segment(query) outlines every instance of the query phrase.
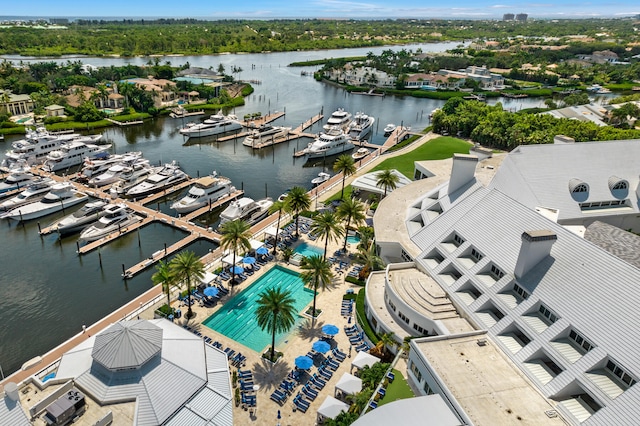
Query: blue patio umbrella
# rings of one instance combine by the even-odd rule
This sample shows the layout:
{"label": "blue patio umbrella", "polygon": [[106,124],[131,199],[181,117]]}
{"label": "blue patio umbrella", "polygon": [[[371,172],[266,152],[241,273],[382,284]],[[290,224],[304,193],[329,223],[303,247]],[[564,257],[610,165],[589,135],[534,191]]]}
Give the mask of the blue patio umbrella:
{"label": "blue patio umbrella", "polygon": [[313,343],[312,348],[315,351],[321,353],[325,353],[331,349],[331,348],[330,344],[324,341],[320,340]]}
{"label": "blue patio umbrella", "polygon": [[244,268],[239,266],[235,266],[232,268],[232,272],[236,274],[240,274],[244,272]]}
{"label": "blue patio umbrella", "polygon": [[256,262],[256,258],[251,256],[247,256],[242,259],[242,262],[245,264],[253,264]]}
{"label": "blue patio umbrella", "polygon": [[260,255],[264,255],[268,254],[269,251],[268,250],[266,247],[262,246],[255,250],[256,254]]}
{"label": "blue patio umbrella", "polygon": [[296,367],[303,370],[307,370],[313,366],[313,361],[310,357],[306,356],[298,356],[295,360],[294,362]]}
{"label": "blue patio umbrella", "polygon": [[322,332],[327,335],[333,336],[338,334],[339,332],[339,328],[335,325],[331,324],[327,324],[322,327]]}
{"label": "blue patio umbrella", "polygon": [[205,296],[212,297],[214,297],[218,295],[219,291],[220,290],[216,287],[206,287],[203,292]]}

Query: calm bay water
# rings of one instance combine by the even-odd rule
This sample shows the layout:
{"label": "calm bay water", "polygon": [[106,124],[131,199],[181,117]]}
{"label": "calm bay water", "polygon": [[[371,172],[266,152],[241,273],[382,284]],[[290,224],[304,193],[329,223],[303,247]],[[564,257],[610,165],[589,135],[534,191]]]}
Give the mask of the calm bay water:
{"label": "calm bay water", "polygon": [[[56,235],[39,237],[35,220],[24,224],[0,220],[0,325],[0,365],[6,374],[17,370],[25,360],[44,353],[81,330],[83,324],[89,325],[150,288],[151,268],[125,283],[120,276],[122,263],[129,267],[182,237],[181,232],[167,226],[153,224],[103,247],[101,269],[97,250],[80,258],[75,252],[77,235],[59,241]],[[350,95],[341,89],[314,81],[312,77],[301,75],[301,71],[313,71],[316,67],[288,68],[290,62],[325,58],[364,55],[371,50],[377,54],[388,47],[325,51],[161,58],[162,64],[168,59],[174,66],[186,64],[216,69],[221,62],[229,72],[234,65],[244,70],[235,78],[260,81],[244,106],[234,111],[238,116],[259,111],[265,114],[283,110],[287,114],[273,124],[295,127],[321,111],[327,116],[340,106],[351,112],[363,111],[377,119],[371,140],[380,145],[384,140],[382,129],[389,122],[421,129],[427,126],[429,113],[444,102],[426,99]],[[310,187],[310,182],[323,168],[322,161],[315,165],[306,165],[292,157],[293,152],[305,146],[308,140],[293,141],[259,151],[244,147],[240,140],[216,143],[214,138],[204,138],[198,143],[188,143],[178,132],[183,120],[163,118],[127,128],[111,128],[103,131],[104,138],[113,142],[115,152],[142,151],[145,157],[154,163],[176,160],[190,176],[205,175],[214,170],[230,179],[249,196],[257,199],[269,196],[274,198],[295,184]],[[127,63],[143,65],[149,58],[82,58],[83,62],[98,66],[121,65]],[[442,51],[456,46],[449,44],[403,46],[409,50]],[[213,247],[208,242],[197,242],[188,248],[201,255]],[[516,109],[537,106],[539,102],[525,99],[504,107]],[[6,151],[15,138],[8,137],[0,145],[0,152]],[[43,227],[63,213],[40,219]],[[170,213],[168,200],[157,204],[161,210]],[[10,60],[29,62],[29,58],[4,57]],[[307,131],[317,134],[322,122]],[[214,224],[216,215],[202,222]]]}

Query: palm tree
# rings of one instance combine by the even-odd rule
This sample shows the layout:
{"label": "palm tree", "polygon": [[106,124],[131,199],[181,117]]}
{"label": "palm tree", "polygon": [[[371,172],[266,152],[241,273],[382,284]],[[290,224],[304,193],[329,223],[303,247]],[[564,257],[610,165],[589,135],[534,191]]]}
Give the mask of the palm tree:
{"label": "palm tree", "polygon": [[365,222],[365,208],[364,204],[356,199],[348,198],[339,205],[336,212],[338,216],[341,220],[346,220],[344,245],[342,250],[346,251],[348,231],[352,221],[356,226]]}
{"label": "palm tree", "polygon": [[399,181],[399,176],[393,173],[391,170],[387,169],[379,172],[376,174],[377,180],[375,185],[384,189],[384,196],[386,197],[388,190],[392,190],[396,189]]}
{"label": "palm tree", "polygon": [[294,186],[289,192],[284,201],[286,211],[287,210],[294,213],[296,217],[296,236],[299,236],[299,216],[300,212],[307,210],[311,207],[311,200],[305,188],[298,186]]}
{"label": "palm tree", "polygon": [[170,295],[172,287],[177,287],[179,283],[177,283],[170,267],[170,264],[165,261],[160,260],[156,267],[156,271],[151,278],[154,285],[161,284],[163,292],[167,293],[167,307],[171,308],[170,307]]}
{"label": "palm tree", "polygon": [[343,199],[344,195],[344,189],[346,177],[352,175],[357,171],[354,160],[351,156],[347,154],[343,154],[338,157],[335,162],[333,166],[333,170],[337,173],[342,173],[342,185],[341,194],[340,198]]}
{"label": "palm tree", "polygon": [[360,242],[358,243],[357,250],[360,251],[364,250],[368,250],[373,242],[374,238],[374,232],[372,227],[366,226],[358,226],[358,232],[360,236]]}
{"label": "palm tree", "polygon": [[326,211],[315,216],[313,223],[311,226],[310,232],[325,240],[323,259],[326,259],[327,250],[329,241],[335,241],[345,233],[344,229],[341,225],[339,216],[331,211]]}
{"label": "palm tree", "polygon": [[278,213],[278,218],[277,222],[275,239],[274,243],[273,254],[275,256],[277,247],[279,230],[280,223],[282,212],[284,209],[285,211],[285,206],[284,202],[278,200],[273,203],[273,204],[269,209],[269,214],[272,214],[276,212]]}
{"label": "palm tree", "polygon": [[373,393],[374,388],[365,388],[360,392],[346,396],[347,400],[351,405],[349,409],[349,412],[358,414],[362,412],[367,405]]}
{"label": "palm tree", "polygon": [[188,310],[186,316],[187,320],[194,316],[191,307],[191,280],[195,279],[199,280],[203,278],[205,273],[204,265],[200,259],[191,251],[184,251],[175,256],[170,262],[170,266],[171,274],[175,276],[176,281],[183,281],[187,283],[188,306]]}
{"label": "palm tree", "polygon": [[372,351],[373,353],[377,353],[380,357],[380,358],[384,358],[387,353],[387,347],[396,347],[397,343],[394,338],[394,332],[384,333],[384,334],[380,336],[380,339]]}
{"label": "palm tree", "polygon": [[359,274],[361,279],[367,278],[371,271],[379,270],[384,266],[384,262],[381,259],[376,252],[376,246],[372,242],[368,249],[361,249],[355,256],[355,260],[360,263],[364,265],[362,269]]}
{"label": "palm tree", "polygon": [[304,271],[300,276],[302,281],[314,291],[314,295],[312,311],[312,317],[315,318],[316,314],[316,298],[319,286],[324,290],[331,284],[334,277],[331,271],[331,266],[329,262],[319,255],[314,255],[305,258],[305,260],[300,267]]}
{"label": "palm tree", "polygon": [[272,335],[271,355],[269,359],[274,360],[275,342],[276,333],[288,331],[295,323],[295,316],[296,310],[294,304],[295,301],[290,291],[283,290],[280,287],[276,288],[269,288],[259,295],[257,302],[256,315],[257,322],[261,329],[270,331]]}
{"label": "palm tree", "polygon": [[222,226],[221,231],[221,246],[224,250],[233,249],[232,279],[231,281],[232,287],[235,282],[235,271],[236,257],[238,249],[244,248],[247,250],[251,250],[251,245],[249,240],[251,236],[250,229],[250,225],[245,221],[237,219],[232,221],[225,222]]}

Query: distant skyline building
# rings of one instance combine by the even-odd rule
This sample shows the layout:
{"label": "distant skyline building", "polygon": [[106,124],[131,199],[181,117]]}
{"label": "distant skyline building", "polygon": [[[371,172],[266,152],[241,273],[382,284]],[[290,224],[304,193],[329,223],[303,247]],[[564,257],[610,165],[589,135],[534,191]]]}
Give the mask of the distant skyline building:
{"label": "distant skyline building", "polygon": [[515,15],[512,13],[505,13],[503,16],[503,21],[513,21],[515,19]]}
{"label": "distant skyline building", "polygon": [[528,14],[524,13],[520,13],[516,15],[515,19],[519,22],[526,22],[528,17]]}

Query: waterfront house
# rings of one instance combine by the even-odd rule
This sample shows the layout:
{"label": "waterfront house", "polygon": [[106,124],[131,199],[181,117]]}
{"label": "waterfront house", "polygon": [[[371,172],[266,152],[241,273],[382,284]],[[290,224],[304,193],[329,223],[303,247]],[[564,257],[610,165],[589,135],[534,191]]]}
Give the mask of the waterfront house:
{"label": "waterfront house", "polygon": [[438,74],[447,77],[467,78],[478,82],[481,89],[488,90],[498,90],[504,88],[504,77],[499,74],[493,73],[483,65],[482,67],[476,66],[469,66],[469,67],[457,71],[442,69],[438,71]]}
{"label": "waterfront house", "polygon": [[32,113],[34,108],[34,103],[30,96],[26,94],[14,94],[7,90],[0,90],[0,110],[10,116],[26,115]]}
{"label": "waterfront house", "polygon": [[165,79],[157,79],[152,76],[148,76],[147,78],[134,78],[123,80],[126,83],[134,84],[141,89],[151,93],[154,101],[154,107],[159,108],[176,105],[179,99],[175,82]]}

